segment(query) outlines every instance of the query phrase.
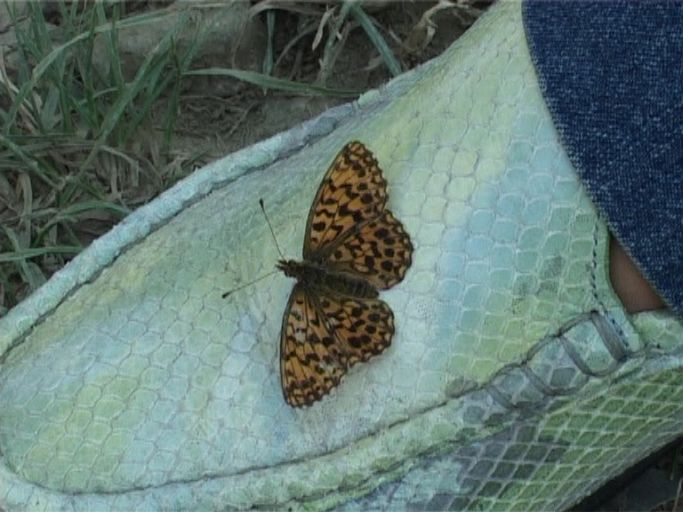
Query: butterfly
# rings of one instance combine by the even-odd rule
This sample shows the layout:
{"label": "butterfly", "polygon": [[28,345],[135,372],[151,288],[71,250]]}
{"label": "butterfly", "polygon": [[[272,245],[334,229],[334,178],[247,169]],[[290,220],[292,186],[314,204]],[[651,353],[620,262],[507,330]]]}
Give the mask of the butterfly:
{"label": "butterfly", "polygon": [[333,160],[318,189],[308,216],[302,253],[303,261],[280,260],[275,267],[296,280],[283,315],[280,351],[281,383],[285,401],[292,407],[308,406],[319,400],[337,386],[350,367],[383,352],[390,344],[395,330],[393,312],[385,302],[378,298],[380,290],[387,290],[402,281],[412,261],[413,247],[410,238],[400,221],[387,208],[387,184],[375,157],[361,142],[353,141],[345,145]]}

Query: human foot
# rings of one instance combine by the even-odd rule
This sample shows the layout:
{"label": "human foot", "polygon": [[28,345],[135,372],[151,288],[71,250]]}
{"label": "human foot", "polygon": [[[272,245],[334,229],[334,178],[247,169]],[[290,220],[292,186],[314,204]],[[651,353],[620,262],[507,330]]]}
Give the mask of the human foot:
{"label": "human foot", "polygon": [[633,313],[664,308],[667,306],[645,279],[636,266],[615,238],[611,235],[610,240],[610,279],[614,290],[628,312]]}

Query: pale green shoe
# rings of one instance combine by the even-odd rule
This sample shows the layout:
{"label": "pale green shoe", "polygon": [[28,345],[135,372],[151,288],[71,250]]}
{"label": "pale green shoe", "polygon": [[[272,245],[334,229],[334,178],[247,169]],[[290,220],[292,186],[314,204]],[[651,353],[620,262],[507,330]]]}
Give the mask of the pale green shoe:
{"label": "pale green shoe", "polygon": [[[647,454],[683,433],[683,326],[667,311],[628,316],[611,289],[607,276],[608,236],[561,147],[537,85],[524,38],[519,4],[500,2],[444,55],[354,104],[332,110],[313,121],[208,166],[135,213],[92,246],[0,322],[0,508],[7,510],[217,510],[254,508],[439,509],[558,509],[567,507]],[[257,202],[263,197],[285,256],[299,259],[306,216],[321,176],[337,151],[352,138],[363,141],[377,156],[389,184],[389,207],[404,224],[414,243],[413,263],[402,283],[381,295],[395,312],[396,333],[390,348],[372,361],[354,367],[340,386],[313,407],[293,410],[283,402],[279,378],[279,338],[282,312],[294,282],[278,273],[222,300],[220,294],[271,270],[279,257]]]}

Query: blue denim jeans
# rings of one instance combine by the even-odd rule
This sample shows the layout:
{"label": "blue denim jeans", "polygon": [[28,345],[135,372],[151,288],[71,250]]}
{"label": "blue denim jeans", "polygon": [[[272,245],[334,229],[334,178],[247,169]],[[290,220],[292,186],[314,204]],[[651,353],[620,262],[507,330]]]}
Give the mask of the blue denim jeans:
{"label": "blue denim jeans", "polygon": [[545,98],[568,154],[582,181],[613,233],[651,284],[674,311],[683,315],[683,3],[552,1],[529,0],[524,3],[523,12],[527,40]]}

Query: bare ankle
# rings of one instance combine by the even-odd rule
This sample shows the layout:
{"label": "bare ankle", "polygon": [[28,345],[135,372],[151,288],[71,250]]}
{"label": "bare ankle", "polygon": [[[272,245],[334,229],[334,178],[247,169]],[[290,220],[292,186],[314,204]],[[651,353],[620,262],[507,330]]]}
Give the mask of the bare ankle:
{"label": "bare ankle", "polygon": [[645,279],[627,254],[614,237],[610,237],[610,280],[616,293],[629,313],[636,313],[642,311],[658,309],[667,307],[651,286]]}

